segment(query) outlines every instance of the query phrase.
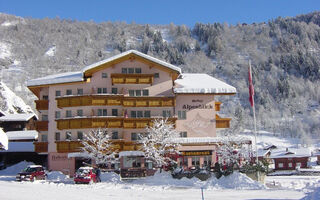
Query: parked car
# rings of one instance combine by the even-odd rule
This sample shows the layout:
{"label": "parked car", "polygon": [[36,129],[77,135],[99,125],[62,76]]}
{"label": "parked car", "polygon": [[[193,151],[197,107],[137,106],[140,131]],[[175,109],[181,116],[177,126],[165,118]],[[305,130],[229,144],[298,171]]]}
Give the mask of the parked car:
{"label": "parked car", "polygon": [[28,181],[41,180],[45,180],[47,175],[46,174],[45,170],[44,170],[43,166],[39,165],[29,165],[29,166],[16,175],[16,181]]}
{"label": "parked car", "polygon": [[76,184],[85,183],[87,184],[92,183],[100,182],[99,174],[100,175],[99,169],[98,169],[91,167],[80,167],[75,174],[74,179],[74,181]]}

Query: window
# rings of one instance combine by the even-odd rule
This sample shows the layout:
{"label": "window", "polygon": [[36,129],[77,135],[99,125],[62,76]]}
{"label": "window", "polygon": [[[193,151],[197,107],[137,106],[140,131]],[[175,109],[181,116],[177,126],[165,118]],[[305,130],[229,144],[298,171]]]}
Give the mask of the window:
{"label": "window", "polygon": [[119,139],[118,134],[118,133],[119,132],[115,131],[113,132],[112,133],[112,139]]}
{"label": "window", "polygon": [[66,117],[72,117],[72,111],[70,110],[66,110]]}
{"label": "window", "polygon": [[77,138],[78,140],[82,140],[83,138],[83,132],[79,131],[77,133]]}
{"label": "window", "polygon": [[48,115],[42,115],[42,121],[48,121]]}
{"label": "window", "polygon": [[66,132],[66,140],[71,140],[72,138],[72,133],[70,132]]}
{"label": "window", "polygon": [[149,96],[149,91],[147,90],[142,90],[143,94],[143,96]]}
{"label": "window", "polygon": [[117,88],[112,88],[112,94],[117,94],[118,93]]}
{"label": "window", "polygon": [[154,78],[159,78],[159,73],[155,73],[154,76]]}
{"label": "window", "polygon": [[77,110],[77,116],[83,116],[83,110],[79,109],[81,110]]}
{"label": "window", "polygon": [[107,116],[107,109],[98,109],[98,116]]}
{"label": "window", "polygon": [[127,74],[127,68],[122,68],[122,72],[123,74]]}
{"label": "window", "polygon": [[283,168],[283,163],[278,163],[278,167],[281,168]]}
{"label": "window", "polygon": [[299,162],[296,163],[296,168],[300,168],[301,167],[301,163]]}
{"label": "window", "polygon": [[212,160],[212,156],[210,155],[208,156],[204,156],[204,161],[203,166],[211,166]]}
{"label": "window", "polygon": [[107,88],[97,88],[97,93],[100,94],[106,94],[107,92]]}
{"label": "window", "polygon": [[131,116],[132,118],[136,118],[137,116],[136,115],[136,111],[131,111]]}
{"label": "window", "polygon": [[128,74],[134,74],[134,68],[128,68]]}
{"label": "window", "polygon": [[291,168],[292,168],[293,164],[292,166],[292,163],[288,163],[288,167]]}
{"label": "window", "polygon": [[41,141],[43,142],[47,142],[48,140],[47,139],[47,135],[41,135]]}
{"label": "window", "polygon": [[55,132],[55,139],[56,141],[60,141],[60,132]]}
{"label": "window", "polygon": [[112,109],[112,116],[118,116],[118,110],[116,109]]}
{"label": "window", "polygon": [[107,78],[107,76],[108,78],[107,73],[102,73],[102,78]]}
{"label": "window", "polygon": [[131,133],[131,140],[134,141],[138,140],[138,134],[136,133]]}
{"label": "window", "polygon": [[150,118],[151,116],[151,111],[144,111],[144,117],[146,118]]}
{"label": "window", "polygon": [[134,90],[129,90],[129,96],[135,96],[135,94]]}
{"label": "window", "polygon": [[141,96],[141,90],[135,90],[135,96]]}
{"label": "window", "polygon": [[200,157],[198,156],[192,156],[192,165],[195,166],[200,166]]}
{"label": "window", "polygon": [[141,68],[135,68],[135,73],[137,74],[141,74]]}
{"label": "window", "polygon": [[180,137],[187,137],[187,132],[180,132]]}
{"label": "window", "polygon": [[73,90],[70,89],[66,90],[66,95],[72,95],[72,91]]}
{"label": "window", "polygon": [[171,117],[171,111],[169,110],[164,110],[163,113],[163,117]]}
{"label": "window", "polygon": [[141,157],[129,157],[125,156],[123,160],[123,164],[125,168],[134,168],[141,167]]}
{"label": "window", "polygon": [[55,118],[58,119],[62,116],[61,115],[60,111],[55,111]]}
{"label": "window", "polygon": [[62,91],[59,90],[55,91],[55,96],[61,96],[61,92]]}
{"label": "window", "polygon": [[178,119],[186,119],[186,111],[178,111]]}
{"label": "window", "polygon": [[83,95],[83,89],[77,89],[77,94],[79,95]]}
{"label": "window", "polygon": [[137,111],[137,116],[138,118],[142,118],[143,116],[143,111]]}
{"label": "window", "polygon": [[49,100],[48,95],[43,95],[42,99],[44,100],[48,100],[48,98]]}

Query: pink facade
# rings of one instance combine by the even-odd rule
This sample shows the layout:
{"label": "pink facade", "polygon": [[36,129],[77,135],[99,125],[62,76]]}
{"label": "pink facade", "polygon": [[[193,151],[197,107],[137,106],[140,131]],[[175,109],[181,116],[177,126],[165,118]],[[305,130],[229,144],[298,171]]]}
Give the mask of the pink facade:
{"label": "pink facade", "polygon": [[[176,130],[182,133],[181,136],[190,138],[205,137],[216,137],[216,115],[215,102],[214,98],[216,94],[211,93],[195,94],[178,94],[174,93],[174,80],[181,72],[161,65],[161,63],[154,65],[147,64],[137,59],[127,59],[108,67],[101,67],[101,69],[92,73],[92,76],[83,81],[72,83],[47,84],[40,87],[39,99],[42,99],[44,95],[49,97],[49,109],[39,112],[40,120],[44,114],[48,116],[48,131],[41,131],[39,135],[39,140],[48,141],[48,166],[50,170],[58,170],[72,174],[75,168],[75,158],[68,159],[68,153],[57,153],[57,140],[61,141],[70,140],[75,141],[79,140],[78,135],[78,131],[87,132],[92,129],[74,129],[58,130],[56,119],[64,119],[77,118],[80,111],[82,117],[94,117],[99,115],[99,110],[106,110],[106,117],[125,117],[125,112],[128,118],[136,118],[131,113],[150,111],[150,116],[139,116],[142,117],[176,117]],[[175,101],[175,106],[161,107],[134,107],[112,106],[87,106],[69,107],[57,108],[57,98],[71,96],[88,96],[100,93],[105,93],[111,95],[115,94],[126,97],[133,91],[135,97],[139,94],[147,91],[146,97],[174,97]],[[191,144],[181,146],[180,152],[205,152],[210,151],[209,155],[201,156],[185,156],[185,163],[192,167],[195,163],[202,165],[209,159],[212,165],[216,160],[216,146],[213,144]],[[141,71],[137,74],[154,74],[153,84],[112,84],[111,74],[122,74],[124,69],[132,68]],[[132,133],[146,133],[145,129],[109,128],[109,132],[118,132],[118,139],[128,142],[132,140]],[[71,138],[67,138],[67,133],[71,132]],[[196,153],[193,155],[200,155]]]}

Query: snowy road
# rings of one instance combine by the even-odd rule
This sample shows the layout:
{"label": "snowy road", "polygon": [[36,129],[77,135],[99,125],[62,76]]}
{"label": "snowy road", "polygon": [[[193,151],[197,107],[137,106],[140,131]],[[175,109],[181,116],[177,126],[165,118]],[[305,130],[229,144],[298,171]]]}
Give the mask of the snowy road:
{"label": "snowy road", "polygon": [[[28,183],[23,183],[8,181],[0,181],[0,199],[7,200],[46,200],[67,199],[86,200],[90,199],[99,200],[117,200],[130,199],[134,200],[155,199],[159,200],[164,199],[176,200],[187,199],[193,200],[197,199],[201,199],[201,193],[200,189],[179,189],[175,188],[169,189],[158,187],[149,187],[147,186],[134,188],[130,187],[128,189],[110,185],[111,184],[102,183],[91,185],[76,185],[60,183],[61,184],[53,183],[44,183],[40,182]],[[300,199],[306,195],[302,192],[290,190],[235,190],[226,189],[222,190],[204,190],[204,195],[205,199],[222,199],[226,200],[243,199]]]}

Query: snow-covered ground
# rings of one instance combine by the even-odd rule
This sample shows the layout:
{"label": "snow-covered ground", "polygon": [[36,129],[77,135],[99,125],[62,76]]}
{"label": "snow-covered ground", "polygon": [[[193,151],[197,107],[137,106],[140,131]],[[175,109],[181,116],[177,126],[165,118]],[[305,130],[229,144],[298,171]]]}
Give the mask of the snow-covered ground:
{"label": "snow-covered ground", "polygon": [[36,200],[75,199],[79,200],[90,199],[101,200],[110,199],[114,200],[123,199],[168,199],[172,200],[189,199],[201,199],[201,188],[203,188],[204,195],[204,199],[225,199],[223,200],[235,199],[319,199],[320,185],[320,177],[314,176],[307,176],[267,177],[265,186],[250,179],[243,174],[235,173],[228,177],[224,177],[220,179],[211,178],[207,181],[203,182],[196,179],[188,179],[184,178],[180,180],[172,179],[168,173],[157,174],[153,177],[149,177],[144,179],[122,181],[117,174],[111,173],[102,174],[102,182],[90,185],[75,185],[71,179],[59,172],[49,172],[47,181],[23,182],[14,182],[15,174],[30,163],[24,162],[0,171],[0,198],[8,200],[25,199]]}

